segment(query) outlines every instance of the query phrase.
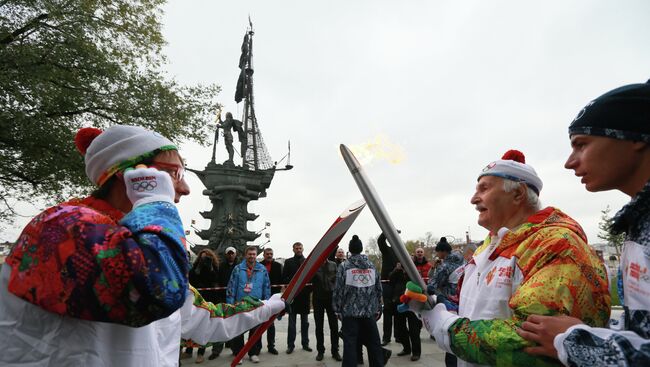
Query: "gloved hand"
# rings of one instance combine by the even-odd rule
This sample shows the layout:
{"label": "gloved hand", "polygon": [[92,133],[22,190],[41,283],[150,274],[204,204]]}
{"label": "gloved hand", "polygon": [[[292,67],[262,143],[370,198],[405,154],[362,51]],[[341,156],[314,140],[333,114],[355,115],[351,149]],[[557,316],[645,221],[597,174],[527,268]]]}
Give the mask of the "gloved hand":
{"label": "gloved hand", "polygon": [[273,315],[281,313],[283,314],[287,309],[288,305],[285,301],[285,300],[281,298],[281,294],[277,293],[271,296],[268,300],[264,301],[263,302],[269,306],[271,307],[272,313]]}
{"label": "gloved hand", "polygon": [[170,175],[166,172],[158,170],[154,168],[148,168],[143,165],[138,165],[135,169],[131,168],[127,168],[123,174],[124,182],[126,189],[126,193],[134,208],[147,203],[158,201],[173,203],[175,196],[175,190]]}
{"label": "gloved hand", "polygon": [[[448,330],[452,323],[460,317],[448,311],[443,303],[438,303],[431,309],[426,309],[427,295],[423,293],[423,289],[413,282],[409,281],[404,295],[400,297],[401,304],[397,307],[399,312],[412,311],[421,318],[424,325],[430,335],[434,336],[438,345],[447,352],[451,352],[450,345],[450,340]],[[432,294],[433,303],[436,304],[436,296]]]}
{"label": "gloved hand", "polygon": [[[417,314],[422,310],[428,307],[427,304],[428,297],[423,291],[421,287],[415,283],[410,280],[406,285],[406,290],[404,294],[400,297],[400,302],[402,302],[397,308],[399,312],[403,312],[412,311]],[[435,296],[431,296],[433,299],[433,303],[435,303]]]}

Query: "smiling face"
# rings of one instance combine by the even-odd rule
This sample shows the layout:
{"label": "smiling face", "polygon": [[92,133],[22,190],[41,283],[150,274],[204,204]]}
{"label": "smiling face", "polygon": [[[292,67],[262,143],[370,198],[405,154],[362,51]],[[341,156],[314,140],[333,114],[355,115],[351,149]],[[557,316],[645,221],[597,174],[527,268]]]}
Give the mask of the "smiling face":
{"label": "smiling face", "polygon": [[256,249],[252,248],[246,251],[245,257],[248,265],[251,266],[255,264],[256,263],[257,251]]}
{"label": "smiling face", "polygon": [[482,176],[479,180],[476,186],[476,193],[471,197],[471,202],[479,212],[478,224],[487,229],[492,233],[496,233],[500,228],[505,227],[518,210],[519,203],[516,197],[518,190],[514,190],[510,192],[504,191],[504,183],[502,178],[493,176]]}
{"label": "smiling face", "polygon": [[421,260],[424,258],[424,249],[422,248],[417,248],[415,251],[415,255],[416,259]]}
{"label": "smiling face", "polygon": [[580,177],[587,190],[593,192],[618,189],[633,196],[635,189],[629,188],[633,176],[637,174],[641,160],[639,153],[642,149],[643,143],[629,141],[597,136],[585,135],[572,135],[571,140],[572,151],[565,164],[565,168],[573,170],[576,176]]}

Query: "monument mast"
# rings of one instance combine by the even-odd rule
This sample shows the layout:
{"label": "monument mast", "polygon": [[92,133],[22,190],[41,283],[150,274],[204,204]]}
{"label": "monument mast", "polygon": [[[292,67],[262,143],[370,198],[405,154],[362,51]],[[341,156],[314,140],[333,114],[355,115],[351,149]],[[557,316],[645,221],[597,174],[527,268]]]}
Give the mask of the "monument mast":
{"label": "monument mast", "polygon": [[[243,123],[233,118],[231,113],[226,113],[226,121],[221,121],[220,113],[211,160],[203,171],[190,170],[197,174],[206,188],[202,194],[208,196],[212,204],[212,210],[200,213],[205,219],[210,219],[211,223],[208,229],[196,231],[197,235],[208,242],[207,246],[222,255],[227,247],[235,247],[241,254],[248,242],[256,240],[260,234],[247,230],[247,223],[256,219],[258,215],[248,212],[247,206],[250,201],[266,196],[266,191],[269,187],[276,171],[288,170],[293,167],[288,164],[283,168],[277,168],[270,156],[262,138],[255,112],[253,88],[253,28],[249,18],[249,26],[245,34],[241,49],[242,53],[239,62],[240,73],[235,94],[235,101],[239,103],[244,100]],[[224,140],[229,156],[227,160],[220,164],[216,160],[219,128],[223,131]],[[235,146],[233,132],[237,133],[240,145],[241,166],[236,165],[234,159]]]}

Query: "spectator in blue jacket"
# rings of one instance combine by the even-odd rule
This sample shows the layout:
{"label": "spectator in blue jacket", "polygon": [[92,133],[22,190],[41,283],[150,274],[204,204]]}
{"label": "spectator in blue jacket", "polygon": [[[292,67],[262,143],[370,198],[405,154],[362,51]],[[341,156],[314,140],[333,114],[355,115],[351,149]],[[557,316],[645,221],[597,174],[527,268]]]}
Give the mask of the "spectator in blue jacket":
{"label": "spectator in blue jacket", "polygon": [[[233,270],[228,284],[226,297],[228,302],[233,303],[239,301],[245,297],[253,297],[262,300],[269,299],[271,294],[270,287],[270,280],[266,267],[256,261],[257,253],[257,249],[254,245],[246,248],[244,260],[238,265]],[[248,353],[250,360],[254,363],[258,363],[262,344],[260,339]],[[230,341],[235,355],[241,350],[244,344],[243,334]],[[255,332],[256,327],[249,331],[249,338]]]}

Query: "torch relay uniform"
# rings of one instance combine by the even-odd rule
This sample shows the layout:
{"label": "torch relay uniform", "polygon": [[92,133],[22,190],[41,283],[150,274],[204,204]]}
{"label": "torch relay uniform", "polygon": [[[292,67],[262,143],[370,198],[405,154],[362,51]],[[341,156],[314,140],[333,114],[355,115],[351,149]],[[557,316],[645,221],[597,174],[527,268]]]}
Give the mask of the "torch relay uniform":
{"label": "torch relay uniform", "polygon": [[367,256],[356,252],[349,259],[338,267],[333,297],[333,304],[334,312],[341,315],[344,349],[342,367],[357,367],[357,342],[359,341],[368,348],[368,357],[372,366],[382,367],[384,353],[381,347],[378,329],[375,318],[379,314],[381,302],[382,292],[380,277],[372,263],[368,260]]}
{"label": "torch relay uniform", "polygon": [[529,355],[522,348],[532,346],[514,331],[530,314],[551,315],[563,314],[579,318],[588,325],[604,327],[610,315],[610,299],[604,266],[587,243],[585,233],[574,220],[556,208],[548,207],[529,217],[523,224],[511,230],[504,228],[488,236],[465,267],[463,276],[460,282],[460,301],[458,315],[448,312],[443,304],[436,305],[433,310],[422,313],[424,323],[442,349],[459,357],[459,365],[470,364],[506,366],[535,366],[558,365],[558,361]]}
{"label": "torch relay uniform", "polygon": [[565,333],[557,335],[554,342],[559,358],[566,365],[586,366],[590,365],[609,366],[650,366],[650,274],[648,270],[650,266],[650,181],[636,196],[615,215],[612,229],[616,232],[626,232],[626,238],[620,264],[619,275],[619,296],[624,306],[623,321],[611,324],[609,329],[592,327],[582,324],[571,327]]}
{"label": "torch relay uniform", "polygon": [[[174,191],[169,174],[152,168],[140,168],[124,173],[125,183],[128,175],[139,175],[134,182],[157,181],[154,192],[166,188],[166,194],[133,201],[133,210],[124,214],[105,201],[92,197],[71,200],[47,209],[38,215],[26,226],[0,272],[0,366],[177,366],[181,336],[201,342],[227,340],[264,321],[284,308],[282,300],[263,302],[250,299],[236,305],[216,305],[208,303],[188,284],[189,263],[186,254],[184,231],[177,209],[172,202]],[[137,127],[117,125],[95,135],[93,144],[84,147],[82,153],[86,153],[86,172],[94,183],[101,185],[103,179],[122,169],[120,165],[141,161],[166,149],[176,149],[168,140],[155,133]],[[89,158],[94,144],[101,149],[90,158],[101,159],[100,163]],[[119,158],[125,151],[132,158]],[[111,161],[117,155],[119,161]],[[126,141],[126,147],[119,144]]]}

